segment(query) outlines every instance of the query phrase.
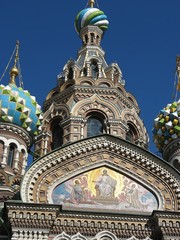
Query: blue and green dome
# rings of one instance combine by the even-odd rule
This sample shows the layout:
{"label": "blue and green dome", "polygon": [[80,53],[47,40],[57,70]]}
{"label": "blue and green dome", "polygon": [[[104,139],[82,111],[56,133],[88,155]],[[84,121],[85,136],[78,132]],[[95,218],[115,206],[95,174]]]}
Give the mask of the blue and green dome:
{"label": "blue and green dome", "polygon": [[15,124],[23,128],[33,135],[38,135],[40,130],[41,130],[42,114],[41,108],[37,103],[35,97],[30,95],[28,91],[16,86],[15,84],[10,84],[6,86],[0,84],[0,121]]}
{"label": "blue and green dome", "polygon": [[162,110],[160,112],[156,119],[154,121],[154,127],[152,133],[153,131],[154,142],[161,153],[163,150],[163,148],[175,139],[180,138],[180,99],[178,102],[174,102],[170,104],[169,104]]}
{"label": "blue and green dome", "polygon": [[107,17],[104,13],[104,12],[98,9],[99,8],[87,8],[80,11],[76,17],[75,22],[75,27],[77,32],[80,33],[81,29],[89,25],[91,25],[98,26],[103,32],[107,30],[108,28],[109,23],[107,19]]}

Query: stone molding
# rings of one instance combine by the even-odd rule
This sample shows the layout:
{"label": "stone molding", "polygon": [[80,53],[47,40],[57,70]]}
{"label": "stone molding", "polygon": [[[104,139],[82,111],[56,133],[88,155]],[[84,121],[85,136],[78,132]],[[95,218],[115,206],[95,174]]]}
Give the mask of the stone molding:
{"label": "stone molding", "polygon": [[[11,201],[5,203],[5,211],[8,216],[8,220],[7,224],[10,225],[13,235],[11,239],[18,240],[25,237],[25,239],[38,239],[39,235],[42,239],[61,240],[62,235],[66,240],[72,240],[79,239],[84,240],[88,239],[93,240],[97,240],[104,239],[105,235],[110,240],[124,239],[129,240],[137,240],[142,239],[146,240],[155,239],[179,239],[180,235],[180,212],[154,211],[151,215],[143,214],[145,215],[139,214],[107,213],[100,211],[76,211],[73,209],[64,208],[63,206],[52,205],[32,204]],[[32,236],[32,238],[28,237]]]}

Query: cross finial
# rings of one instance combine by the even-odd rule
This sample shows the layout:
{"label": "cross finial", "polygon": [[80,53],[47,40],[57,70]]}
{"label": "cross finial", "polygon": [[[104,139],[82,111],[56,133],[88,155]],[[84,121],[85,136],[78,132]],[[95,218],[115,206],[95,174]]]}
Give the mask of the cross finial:
{"label": "cross finial", "polygon": [[18,75],[19,74],[19,70],[17,68],[17,64],[19,57],[19,41],[17,41],[16,44],[16,50],[14,62],[14,65],[10,72],[10,79],[9,83],[12,84],[16,85],[15,79]]}
{"label": "cross finial", "polygon": [[95,1],[96,0],[89,0],[89,5],[92,9],[94,7]]}
{"label": "cross finial", "polygon": [[16,51],[14,63],[14,67],[17,67],[17,62],[19,58],[19,42],[17,39],[16,44]]}

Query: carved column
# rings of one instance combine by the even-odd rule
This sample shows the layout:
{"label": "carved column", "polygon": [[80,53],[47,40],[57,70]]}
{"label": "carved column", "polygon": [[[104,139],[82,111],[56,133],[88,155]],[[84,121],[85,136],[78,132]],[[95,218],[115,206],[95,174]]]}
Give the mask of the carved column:
{"label": "carved column", "polygon": [[68,79],[68,71],[69,73],[68,69],[65,69],[64,73],[65,79],[66,82]]}
{"label": "carved column", "polygon": [[102,64],[100,63],[98,63],[98,78],[102,78]]}
{"label": "carved column", "polygon": [[42,134],[45,136],[44,137],[44,150],[43,155],[46,155],[48,152],[48,144],[51,134],[47,132]]}
{"label": "carved column", "polygon": [[27,164],[27,157],[25,153],[24,153],[23,157],[23,161],[21,174],[22,175],[26,174],[25,173],[26,168]]}
{"label": "carved column", "polygon": [[73,80],[75,80],[76,76],[76,69],[77,68],[73,67]]}
{"label": "carved column", "polygon": [[20,154],[18,150],[16,148],[15,152],[14,161],[13,167],[14,173],[17,173],[19,169],[18,166],[19,158],[19,154]]}
{"label": "carved column", "polygon": [[112,68],[111,71],[111,80],[114,81],[114,68]]}
{"label": "carved column", "polygon": [[90,75],[90,62],[87,62],[87,77],[91,76]]}
{"label": "carved column", "polygon": [[1,167],[4,168],[5,168],[6,164],[7,164],[8,150],[9,146],[8,145],[4,145],[3,157],[2,160]]}
{"label": "carved column", "polygon": [[85,120],[81,122],[81,138],[82,140],[85,136],[84,135],[84,129],[87,122],[86,120]]}

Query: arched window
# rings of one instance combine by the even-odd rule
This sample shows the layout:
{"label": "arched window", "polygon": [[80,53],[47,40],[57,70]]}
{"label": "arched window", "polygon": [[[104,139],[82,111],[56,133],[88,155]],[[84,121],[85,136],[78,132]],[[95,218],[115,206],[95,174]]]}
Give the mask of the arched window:
{"label": "arched window", "polygon": [[88,41],[88,35],[85,35],[85,42],[87,45]]}
{"label": "arched window", "polygon": [[136,142],[134,141],[136,141],[138,137],[137,132],[134,126],[130,123],[128,123],[128,132],[126,134],[126,140],[131,142],[134,143]]}
{"label": "arched window", "polygon": [[93,116],[91,117],[89,117],[87,121],[87,137],[89,137],[101,134],[103,133],[103,125],[102,120],[99,119]]}
{"label": "arched window", "polygon": [[52,150],[53,150],[63,145],[63,130],[61,126],[60,125],[60,120],[57,120],[53,122],[52,125]]}
{"label": "arched window", "polygon": [[90,34],[91,38],[91,45],[94,41],[94,37],[95,39],[94,33],[92,33]]}
{"label": "arched window", "polygon": [[97,78],[98,76],[98,66],[96,61],[93,61],[91,64],[91,74],[93,78]]}
{"label": "arched window", "polygon": [[68,79],[73,79],[73,71],[72,66],[69,70]]}
{"label": "arched window", "polygon": [[86,76],[87,76],[87,68],[83,68],[83,75]]}
{"label": "arched window", "polygon": [[100,42],[99,38],[100,39],[98,35],[96,37],[96,44],[99,44],[99,40]]}
{"label": "arched window", "polygon": [[13,163],[14,156],[15,152],[15,145],[14,144],[10,144],[9,149],[7,161],[7,165],[11,167],[12,167]]}

